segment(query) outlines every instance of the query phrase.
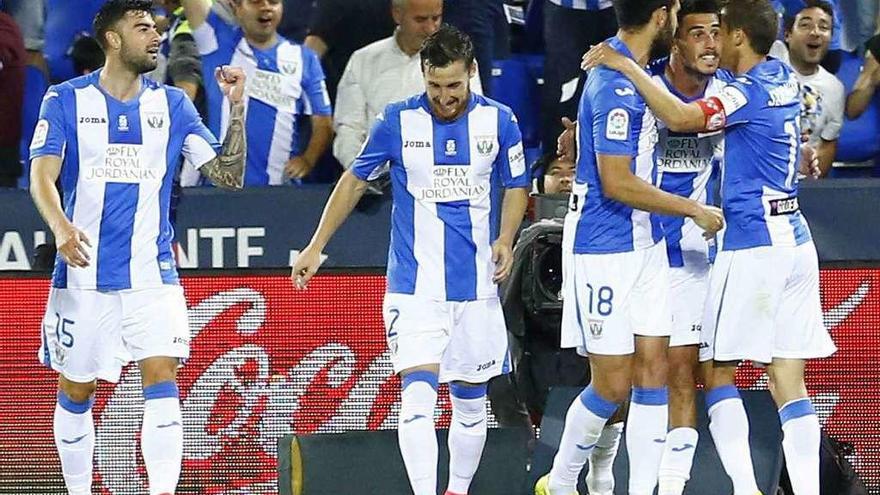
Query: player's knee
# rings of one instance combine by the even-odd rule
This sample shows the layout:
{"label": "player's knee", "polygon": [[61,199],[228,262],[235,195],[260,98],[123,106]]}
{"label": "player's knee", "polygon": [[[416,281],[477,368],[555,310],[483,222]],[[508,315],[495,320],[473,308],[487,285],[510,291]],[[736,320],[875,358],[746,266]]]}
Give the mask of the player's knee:
{"label": "player's knee", "polygon": [[636,360],[634,376],[633,381],[643,386],[662,386],[666,384],[668,380],[669,367],[665,356],[659,356],[649,355]]}
{"label": "player's knee", "polygon": [[70,381],[62,376],[59,380],[59,390],[69,398],[72,402],[79,403],[87,402],[95,393],[97,386],[97,382],[93,380],[94,381],[83,383]]}
{"label": "player's knee", "polygon": [[139,365],[142,377],[142,384],[145,387],[158,383],[170,381],[175,381],[177,372],[178,362],[177,358],[165,357],[155,357],[146,359],[140,362]]}

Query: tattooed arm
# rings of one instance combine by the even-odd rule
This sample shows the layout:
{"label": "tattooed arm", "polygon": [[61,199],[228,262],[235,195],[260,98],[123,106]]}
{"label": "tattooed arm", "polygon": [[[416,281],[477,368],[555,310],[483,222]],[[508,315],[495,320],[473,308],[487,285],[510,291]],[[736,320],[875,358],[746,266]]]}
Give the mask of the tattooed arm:
{"label": "tattooed arm", "polygon": [[242,189],[243,181],[246,151],[246,139],[244,123],[244,105],[240,102],[231,106],[228,129],[219,154],[200,168],[201,173],[219,187],[230,189]]}
{"label": "tattooed arm", "polygon": [[244,116],[244,106],[242,99],[244,88],[245,75],[241,69],[225,66],[217,69],[215,76],[222,91],[229,98],[230,105],[229,122],[224,140],[219,154],[200,168],[201,173],[211,180],[217,186],[229,189],[239,189],[243,187],[246,150],[246,138]]}

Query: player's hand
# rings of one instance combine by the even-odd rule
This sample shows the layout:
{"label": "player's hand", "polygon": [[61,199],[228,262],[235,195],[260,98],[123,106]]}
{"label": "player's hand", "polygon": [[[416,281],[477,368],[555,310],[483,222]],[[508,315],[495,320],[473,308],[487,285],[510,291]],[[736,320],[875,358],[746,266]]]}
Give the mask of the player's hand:
{"label": "player's hand", "polygon": [[632,60],[622,55],[605,41],[599,44],[592,46],[588,52],[583,55],[581,64],[581,68],[586,71],[601,65],[617,71],[623,72],[626,66]]}
{"label": "player's hand", "polygon": [[237,104],[242,102],[244,93],[246,76],[244,72],[241,68],[224,65],[219,67],[215,71],[215,77],[222,92],[229,100],[231,104]]}
{"label": "player's hand", "polygon": [[557,155],[562,158],[573,163],[575,160],[575,136],[577,124],[573,122],[567,117],[562,117],[561,122],[564,129],[557,139]]}
{"label": "player's hand", "polygon": [[54,232],[57,250],[63,261],[72,267],[88,267],[90,258],[86,246],[91,247],[91,244],[86,235],[72,224],[69,222],[57,232]]}
{"label": "player's hand", "polygon": [[511,246],[505,242],[497,241],[492,246],[492,259],[496,266],[496,269],[493,276],[493,282],[500,283],[507,279],[511,272],[513,264],[513,252]]}
{"label": "player's hand", "polygon": [[808,144],[803,144],[801,148],[801,158],[799,168],[800,173],[806,176],[817,180],[821,175],[821,170],[819,163],[818,152],[814,147]]}
{"label": "player's hand", "polygon": [[285,174],[291,178],[301,179],[311,172],[315,165],[302,156],[294,156],[287,161],[285,167]]}
{"label": "player's hand", "polygon": [[306,288],[309,281],[317,271],[321,263],[320,254],[320,249],[316,249],[310,245],[301,251],[294,264],[291,273],[291,281],[296,289],[302,290]]}
{"label": "player's hand", "polygon": [[705,231],[703,235],[707,240],[712,238],[724,226],[724,222],[722,210],[716,207],[708,205],[700,205],[700,211],[697,215],[693,217],[694,222]]}

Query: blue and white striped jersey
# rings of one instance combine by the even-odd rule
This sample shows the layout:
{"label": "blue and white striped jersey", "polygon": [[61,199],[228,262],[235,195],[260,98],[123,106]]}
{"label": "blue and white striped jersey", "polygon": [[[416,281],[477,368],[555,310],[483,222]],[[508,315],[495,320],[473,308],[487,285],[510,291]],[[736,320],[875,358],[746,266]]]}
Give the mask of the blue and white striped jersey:
{"label": "blue and white striped jersey", "polygon": [[297,118],[303,115],[332,116],[331,105],[324,81],[324,73],[316,54],[308,48],[278,36],[279,41],[274,47],[264,50],[254,48],[248,43],[239,27],[228,23],[212,10],[204,23],[192,31],[201,55],[209,113],[209,128],[222,140],[228,125],[229,105],[213,75],[217,66],[228,65],[242,68],[247,75],[245,97],[246,113],[247,155],[245,186],[274,185],[289,183],[284,174],[284,167],[290,157],[301,154],[304,143],[298,143]]}
{"label": "blue and white striped jersey", "polygon": [[[569,215],[576,217],[576,222],[569,220],[566,225],[575,225],[574,252],[578,254],[601,254],[633,251],[651,247],[663,237],[658,216],[632,207],[604,196],[599,175],[597,154],[632,157],[631,170],[635,175],[654,185],[658,185],[654,156],[658,135],[655,117],[632,83],[619,72],[600,66],[590,71],[580,102],[577,131],[577,165]],[[608,40],[610,46],[632,59],[632,54],[626,45],[615,36]]]}
{"label": "blue and white striped jersey", "polygon": [[56,258],[53,287],[110,290],[146,288],[179,283],[171,247],[173,232],[168,216],[172,182],[180,156],[199,166],[214,158],[219,148],[217,141],[203,124],[193,105],[181,90],[158,84],[141,76],[142,92],[130,101],[122,102],[109,95],[98,85],[101,70],[49,88],[44,98],[31,147],[31,159],[46,155],[62,156],[61,182],[66,216],[92,241],[90,267],[70,268],[60,258]]}
{"label": "blue and white striped jersey", "polygon": [[367,181],[389,161],[393,196],[391,239],[387,272],[388,292],[416,295],[434,300],[465,301],[498,297],[498,289],[492,278],[495,269],[490,245],[499,236],[502,188],[529,188],[530,180],[526,169],[521,136],[516,120],[510,109],[485,97],[471,94],[466,112],[454,121],[444,122],[433,118],[426,94],[422,93],[407,100],[389,105],[374,125],[361,153],[355,160],[351,169],[355,176]]}
{"label": "blue and white striped jersey", "polygon": [[[680,133],[669,130],[662,121],[658,121],[659,139],[656,150],[656,161],[661,190],[692,199],[704,204],[714,204],[715,200],[710,182],[717,184],[717,166],[723,156],[723,132],[705,133]],[[705,266],[708,261],[709,245],[702,235],[703,231],[690,218],[666,215],[660,215],[670,266],[679,267],[690,265]],[[653,78],[684,102],[690,102],[700,98],[717,96],[728,82],[733,80],[732,73],[720,69],[708,82],[703,94],[696,98],[690,98],[678,92],[665,76],[668,58],[653,62],[650,67]]]}
{"label": "blue and white striped jersey", "polygon": [[613,7],[613,3],[612,0],[549,0],[550,2],[565,8],[570,8],[578,10],[588,10],[595,11]]}
{"label": "blue and white striped jersey", "polygon": [[759,64],[723,88],[719,96],[727,116],[727,126],[725,130],[725,151],[721,193],[726,228],[719,234],[721,250],[745,249],[760,246],[791,246],[800,245],[811,240],[811,235],[798,205],[798,172],[800,156],[800,118],[801,108],[800,85],[791,68],[783,62],[772,58]]}

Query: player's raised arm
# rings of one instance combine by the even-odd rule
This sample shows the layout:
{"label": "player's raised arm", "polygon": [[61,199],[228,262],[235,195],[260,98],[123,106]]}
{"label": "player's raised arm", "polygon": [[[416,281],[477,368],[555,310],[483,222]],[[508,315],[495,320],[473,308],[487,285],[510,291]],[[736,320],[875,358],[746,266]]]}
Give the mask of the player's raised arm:
{"label": "player's raised arm", "polygon": [[230,112],[228,128],[221,149],[220,154],[201,166],[199,170],[217,186],[232,189],[239,189],[243,187],[246,150],[246,139],[244,117],[244,105],[242,100],[244,91],[245,73],[239,68],[224,67],[217,69],[216,77],[223,93],[228,97],[230,104]]}
{"label": "player's raised arm", "polygon": [[649,74],[633,60],[620,54],[606,42],[593,47],[583,57],[582,68],[588,70],[602,64],[621,73],[631,80],[648,105],[658,118],[664,122],[674,132],[694,132],[706,130],[717,130],[724,127],[724,108],[716,98],[710,98],[691,103],[684,103],[665,88],[655,83]]}

